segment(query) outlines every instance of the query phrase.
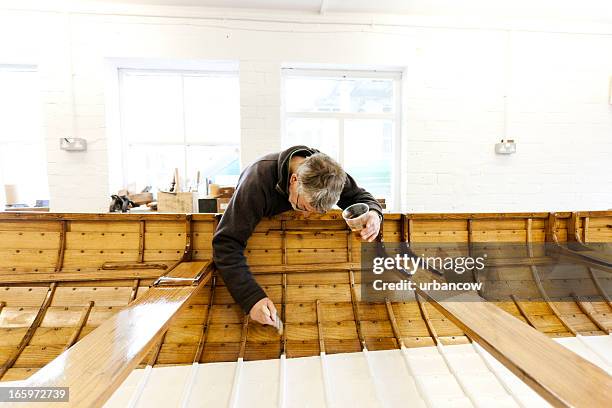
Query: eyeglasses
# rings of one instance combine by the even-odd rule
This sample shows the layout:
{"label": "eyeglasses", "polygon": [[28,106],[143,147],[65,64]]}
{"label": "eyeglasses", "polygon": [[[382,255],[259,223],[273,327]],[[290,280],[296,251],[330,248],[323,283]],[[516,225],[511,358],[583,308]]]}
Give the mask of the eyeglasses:
{"label": "eyeglasses", "polygon": [[319,211],[313,210],[315,211],[308,210],[304,208],[300,207],[299,202],[299,193],[298,191],[297,195],[294,209],[301,212],[311,213],[324,214],[327,212],[323,211]]}

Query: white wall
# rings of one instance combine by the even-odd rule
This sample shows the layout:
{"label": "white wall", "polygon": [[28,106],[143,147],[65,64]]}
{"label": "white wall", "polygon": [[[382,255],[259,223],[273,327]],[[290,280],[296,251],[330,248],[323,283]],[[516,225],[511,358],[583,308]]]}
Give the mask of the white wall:
{"label": "white wall", "polygon": [[[242,149],[242,165],[280,147],[280,66],[289,63],[380,65],[404,68],[402,126],[402,210],[419,212],[591,210],[612,208],[612,106],[608,104],[609,81],[612,74],[612,27],[556,23],[536,24],[502,23],[483,29],[464,23],[422,21],[411,18],[379,18],[380,24],[367,25],[367,16],[297,16],[226,13],[222,16],[243,16],[252,20],[213,19],[215,11],[176,9],[174,17],[150,17],[142,15],[159,11],[152,7],[131,7],[132,16],[0,10],[0,63],[36,63],[42,77],[52,211],[106,211],[109,199],[109,154],[113,163],[115,126],[107,125],[107,115],[117,108],[108,92],[108,60],[122,58],[184,60],[234,60],[240,63]],[[69,153],[58,150],[58,137],[82,136],[90,142],[86,153]],[[518,153],[510,156],[494,155],[494,143],[506,136],[518,142]],[[253,21],[289,18],[292,22]]]}

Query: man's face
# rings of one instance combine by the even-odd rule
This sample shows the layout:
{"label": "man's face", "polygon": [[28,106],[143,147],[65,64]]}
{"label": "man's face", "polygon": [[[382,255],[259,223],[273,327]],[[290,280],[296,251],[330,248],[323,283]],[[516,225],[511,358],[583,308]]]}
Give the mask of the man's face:
{"label": "man's face", "polygon": [[306,217],[313,213],[318,213],[310,204],[304,195],[299,193],[297,188],[298,184],[298,180],[297,176],[294,172],[290,177],[289,188],[289,201],[291,205],[294,210],[302,213]]}

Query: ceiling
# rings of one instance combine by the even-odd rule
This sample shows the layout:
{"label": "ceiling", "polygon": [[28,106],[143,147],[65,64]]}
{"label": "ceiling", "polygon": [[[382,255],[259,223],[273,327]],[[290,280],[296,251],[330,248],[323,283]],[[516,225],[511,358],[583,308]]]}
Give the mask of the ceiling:
{"label": "ceiling", "polygon": [[224,8],[236,8],[280,11],[281,10],[308,13],[320,13],[322,9],[326,13],[366,13],[389,14],[431,15],[473,17],[545,18],[568,19],[574,19],[612,22],[612,8],[609,0],[375,0],[218,0],[97,0],[110,3],[143,4],[170,6],[190,6]]}

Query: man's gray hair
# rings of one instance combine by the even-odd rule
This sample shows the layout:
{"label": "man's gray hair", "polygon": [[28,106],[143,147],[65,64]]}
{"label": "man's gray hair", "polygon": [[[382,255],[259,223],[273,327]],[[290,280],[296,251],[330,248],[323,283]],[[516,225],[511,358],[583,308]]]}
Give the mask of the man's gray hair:
{"label": "man's gray hair", "polygon": [[326,154],[322,153],[316,153],[306,158],[302,164],[297,168],[296,173],[298,177],[297,193],[304,194],[312,207],[319,212],[325,212],[329,210],[338,202],[346,180],[346,173],[338,163]]}

